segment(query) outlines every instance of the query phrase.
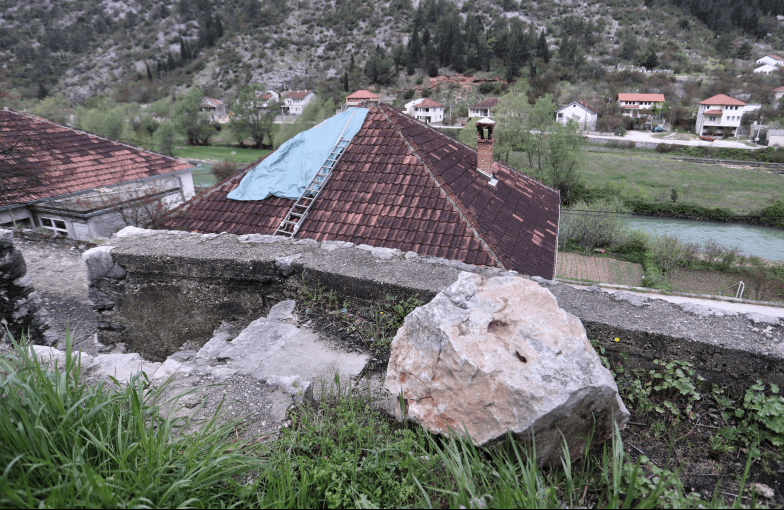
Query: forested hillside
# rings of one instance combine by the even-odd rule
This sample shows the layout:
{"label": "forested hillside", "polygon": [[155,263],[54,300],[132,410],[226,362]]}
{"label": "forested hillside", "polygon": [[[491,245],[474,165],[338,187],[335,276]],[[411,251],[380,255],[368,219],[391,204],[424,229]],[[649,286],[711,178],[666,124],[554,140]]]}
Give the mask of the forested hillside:
{"label": "forested hillside", "polygon": [[393,85],[397,77],[416,74],[491,73],[509,82],[524,74],[532,78],[548,69],[550,58],[557,58],[560,67],[550,79],[599,76],[608,67],[628,64],[700,73],[706,64],[721,58],[749,59],[765,52],[781,49],[784,33],[776,16],[784,14],[784,0],[588,0],[584,1],[484,0],[383,0],[376,2],[350,2],[346,0],[147,0],[75,0],[64,2],[45,0],[0,0],[0,55],[7,84],[23,98],[42,98],[59,92],[76,103],[97,95],[111,95],[120,101],[151,102],[196,84],[207,94],[218,97],[233,96],[248,82],[264,83],[271,87],[312,87],[322,79],[341,79],[349,86],[371,83]]}

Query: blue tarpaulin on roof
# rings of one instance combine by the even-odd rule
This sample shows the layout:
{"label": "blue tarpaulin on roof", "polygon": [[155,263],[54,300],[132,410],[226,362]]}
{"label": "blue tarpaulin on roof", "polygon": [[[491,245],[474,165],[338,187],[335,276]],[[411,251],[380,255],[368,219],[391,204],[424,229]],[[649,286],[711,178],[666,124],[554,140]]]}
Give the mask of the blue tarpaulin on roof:
{"label": "blue tarpaulin on roof", "polygon": [[280,146],[281,147],[265,159],[244,177],[237,188],[228,194],[228,198],[241,201],[260,200],[273,196],[297,200],[300,197],[316,173],[326,160],[345,128],[344,139],[351,140],[360,129],[368,112],[366,108],[350,108],[345,111],[337,114],[314,127],[297,135]]}

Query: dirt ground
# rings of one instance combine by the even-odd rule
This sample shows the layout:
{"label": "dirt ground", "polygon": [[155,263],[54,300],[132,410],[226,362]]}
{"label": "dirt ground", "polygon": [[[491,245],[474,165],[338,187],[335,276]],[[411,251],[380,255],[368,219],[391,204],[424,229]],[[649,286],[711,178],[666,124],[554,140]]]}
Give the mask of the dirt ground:
{"label": "dirt ground", "polygon": [[32,233],[21,238],[15,238],[15,245],[22,253],[27,265],[27,273],[33,282],[34,287],[43,300],[43,305],[50,315],[52,327],[58,334],[61,343],[65,340],[66,331],[70,332],[74,346],[91,355],[96,355],[95,335],[97,328],[96,318],[88,298],[88,287],[85,264],[81,257],[82,253],[95,245],[60,237],[55,238],[45,234]]}
{"label": "dirt ground", "polygon": [[594,256],[588,256],[566,252],[558,252],[558,260],[557,275],[562,278],[584,280],[612,284],[635,286],[642,286],[642,277],[644,273],[641,264],[637,264],[606,257]]}

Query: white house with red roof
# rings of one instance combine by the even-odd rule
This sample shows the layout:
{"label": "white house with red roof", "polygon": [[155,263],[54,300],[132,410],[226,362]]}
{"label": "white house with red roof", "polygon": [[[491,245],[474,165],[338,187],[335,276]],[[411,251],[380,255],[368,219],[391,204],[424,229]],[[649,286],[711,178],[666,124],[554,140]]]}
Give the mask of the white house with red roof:
{"label": "white house with red roof", "polygon": [[621,114],[630,117],[641,117],[650,116],[652,108],[661,108],[665,101],[665,96],[661,94],[618,93],[618,103]]}
{"label": "white house with red roof", "polygon": [[492,97],[479,102],[468,107],[468,118],[477,117],[493,118],[494,109],[498,104],[500,99]]}
{"label": "white house with red roof", "polygon": [[784,86],[777,88],[773,90],[775,100],[777,101],[781,99],[784,95]]}
{"label": "white house with red roof", "polygon": [[696,131],[698,135],[737,136],[739,130],[742,117],[745,112],[758,110],[762,105],[748,105],[744,102],[730,97],[724,94],[720,94],[700,102],[697,116]]}
{"label": "white house with red roof", "polygon": [[753,70],[753,73],[757,74],[761,74],[768,75],[774,72],[778,72],[781,68],[776,65],[765,64]]}
{"label": "white house with red roof", "polygon": [[598,117],[598,111],[583,101],[574,101],[556,111],[556,121],[565,125],[569,122],[575,122],[581,130],[590,131],[595,130]]}
{"label": "white house with red roof", "polygon": [[444,119],[445,105],[432,100],[428,98],[421,98],[406,104],[406,113],[410,116],[425,123],[442,123]]}
{"label": "white house with red roof", "polygon": [[367,90],[359,90],[351,94],[346,97],[346,107],[358,107],[362,105],[373,104],[377,105],[380,100],[380,96],[374,93]]}
{"label": "white house with red roof", "polygon": [[307,90],[302,91],[289,91],[283,94],[283,105],[281,105],[281,112],[285,115],[293,115],[297,116],[301,115],[307,105],[317,98],[313,91]]}
{"label": "white house with red roof", "polygon": [[784,65],[784,59],[776,55],[766,55],[757,60],[756,63],[762,65],[780,66]]}
{"label": "white house with red roof", "polygon": [[256,97],[256,101],[255,105],[258,109],[263,110],[268,109],[271,103],[275,103],[280,101],[280,96],[275,91],[269,90],[265,92],[257,91],[255,93]]}

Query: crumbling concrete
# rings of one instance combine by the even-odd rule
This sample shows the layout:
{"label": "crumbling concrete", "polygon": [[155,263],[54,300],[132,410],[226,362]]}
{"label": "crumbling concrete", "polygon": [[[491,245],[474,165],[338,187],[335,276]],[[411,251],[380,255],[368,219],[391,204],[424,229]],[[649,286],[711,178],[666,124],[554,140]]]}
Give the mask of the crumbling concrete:
{"label": "crumbling concrete", "polygon": [[14,235],[12,230],[0,229],[0,339],[5,339],[8,332],[15,340],[20,340],[23,336],[36,344],[52,345],[56,341],[56,337],[50,329],[50,324],[47,312],[43,309],[40,297],[33,287],[32,281],[27,274],[27,268],[23,255],[14,245]]}
{"label": "crumbling concrete", "polygon": [[[460,272],[465,270],[488,277],[515,273],[415,255],[370,250],[343,243],[296,240],[260,235],[204,235],[175,232],[148,233],[112,239],[108,252],[116,265],[127,273],[121,277],[107,274],[90,281],[94,294],[102,299],[98,316],[100,341],[107,344],[123,341],[129,349],[153,361],[162,361],[186,342],[197,342],[200,348],[224,320],[236,320],[246,325],[264,314],[273,304],[296,296],[298,287],[321,285],[341,295],[376,300],[390,295],[403,299],[416,295],[425,302],[456,281]],[[784,327],[778,319],[725,315],[699,313],[657,299],[640,300],[575,289],[567,285],[534,278],[556,296],[560,307],[581,319],[590,339],[598,341],[611,356],[626,353],[640,363],[676,358],[692,362],[703,375],[717,382],[741,382],[744,386],[757,379],[784,385]]]}

